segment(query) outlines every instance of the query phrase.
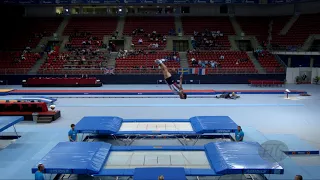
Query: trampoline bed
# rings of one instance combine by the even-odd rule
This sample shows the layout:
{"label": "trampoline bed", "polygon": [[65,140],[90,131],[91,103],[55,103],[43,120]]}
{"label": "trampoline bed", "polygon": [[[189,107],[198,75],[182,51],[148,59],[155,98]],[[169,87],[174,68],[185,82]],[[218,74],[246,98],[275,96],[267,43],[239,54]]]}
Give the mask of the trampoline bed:
{"label": "trampoline bed", "polygon": [[[199,116],[193,117],[189,119],[123,119],[119,117],[109,116],[88,116],[82,118],[76,125],[75,129],[79,133],[87,134],[106,135],[110,135],[113,139],[118,140],[125,139],[130,140],[125,145],[131,145],[134,140],[144,138],[150,137],[154,138],[158,137],[173,138],[177,138],[182,145],[186,145],[186,141],[183,141],[187,138],[191,138],[195,139],[193,146],[197,141],[197,140],[203,136],[207,136],[219,134],[233,133],[237,130],[237,125],[230,117],[226,116]],[[182,140],[178,139],[182,137]]]}
{"label": "trampoline bed", "polygon": [[[141,180],[154,178],[160,175],[164,175],[166,179],[182,180],[187,176],[220,176],[228,174],[283,174],[284,170],[277,162],[271,162],[261,158],[258,153],[259,149],[262,148],[258,143],[252,142],[239,142],[241,143],[227,142],[210,143],[203,146],[163,146],[159,147],[145,146],[112,146],[111,144],[100,142],[61,142],[52,149],[39,163],[45,164],[44,174],[84,174],[94,176],[132,176],[137,179]],[[37,164],[31,169],[34,174],[37,170]]]}

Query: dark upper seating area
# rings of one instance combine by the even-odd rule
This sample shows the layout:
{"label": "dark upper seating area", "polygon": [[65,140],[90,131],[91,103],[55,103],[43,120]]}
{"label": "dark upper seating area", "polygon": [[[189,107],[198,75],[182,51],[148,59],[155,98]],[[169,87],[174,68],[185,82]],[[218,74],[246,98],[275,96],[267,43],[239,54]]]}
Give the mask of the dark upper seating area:
{"label": "dark upper seating area", "polygon": [[271,20],[271,18],[269,17],[238,17],[236,18],[242,30],[243,32],[244,30],[245,35],[252,35],[256,36],[256,37],[260,43],[263,41],[267,41],[268,37],[269,24]]}
{"label": "dark upper seating area", "polygon": [[70,19],[68,24],[65,29],[63,34],[66,35],[70,36],[69,41],[70,48],[71,47],[81,47],[85,44],[95,48],[102,46],[103,36],[107,35],[111,35],[115,32],[117,27],[118,19],[113,17],[74,17]]}
{"label": "dark upper seating area", "polygon": [[[182,22],[183,30],[185,35],[193,35],[195,40],[199,41],[200,47],[206,48],[205,43],[205,42],[202,43],[203,40],[202,33],[205,33],[206,29],[209,32],[213,32],[221,31],[219,32],[223,34],[223,36],[211,37],[207,36],[206,38],[209,42],[211,40],[213,41],[213,45],[211,49],[220,50],[229,50],[230,48],[230,44],[228,39],[228,35],[234,35],[235,33],[231,23],[228,17],[182,17]],[[195,35],[195,30],[197,33],[197,35]]]}
{"label": "dark upper seating area", "polygon": [[62,18],[22,18],[24,19],[16,20],[15,24],[19,24],[20,25],[11,29],[15,31],[14,35],[10,41],[7,44],[6,48],[12,50],[12,49],[17,50],[22,50],[26,48],[26,47],[35,48],[38,44],[42,37],[48,36],[52,36],[57,30],[59,26],[62,21]]}
{"label": "dark upper seating area", "polygon": [[[135,48],[138,49],[149,49],[162,50],[166,47],[166,43],[167,42],[163,41],[163,36],[172,35],[174,35],[175,28],[174,17],[127,17],[125,23],[124,27],[123,34],[126,35],[132,36],[132,44],[133,42]],[[156,44],[156,42],[159,46],[155,48],[151,48],[152,44]],[[138,42],[141,38],[142,42],[143,43],[138,43]],[[144,31],[139,31],[141,29]]]}
{"label": "dark upper seating area", "polygon": [[311,14],[307,15],[300,15],[300,16],[285,36],[276,36],[274,37],[272,42],[281,46],[302,46],[309,36],[309,35],[314,34],[320,34],[320,14]]}

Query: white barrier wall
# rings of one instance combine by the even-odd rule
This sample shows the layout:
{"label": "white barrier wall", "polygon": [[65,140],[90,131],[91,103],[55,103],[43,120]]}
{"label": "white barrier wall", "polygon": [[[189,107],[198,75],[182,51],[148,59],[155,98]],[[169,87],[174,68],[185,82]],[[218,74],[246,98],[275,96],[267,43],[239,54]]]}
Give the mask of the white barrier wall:
{"label": "white barrier wall", "polygon": [[313,79],[317,76],[320,76],[320,68],[310,68],[305,67],[301,68],[287,68],[286,77],[286,81],[289,85],[290,84],[296,83],[295,80],[297,76],[303,76],[301,75],[305,74],[307,75],[307,79],[309,79],[311,83],[313,83]]}
{"label": "white barrier wall", "polygon": [[320,68],[312,68],[312,79],[313,79],[318,76],[319,78],[320,76]]}
{"label": "white barrier wall", "polygon": [[291,84],[295,83],[295,79],[298,75],[299,77],[300,71],[299,73],[299,68],[287,68],[286,77],[286,83]]}

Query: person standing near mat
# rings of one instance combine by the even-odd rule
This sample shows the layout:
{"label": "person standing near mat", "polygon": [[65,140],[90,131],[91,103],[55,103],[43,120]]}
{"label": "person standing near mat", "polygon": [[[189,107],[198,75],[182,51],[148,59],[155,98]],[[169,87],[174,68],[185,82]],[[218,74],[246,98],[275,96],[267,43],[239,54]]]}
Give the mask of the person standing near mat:
{"label": "person standing near mat", "polygon": [[69,132],[68,133],[68,137],[70,142],[76,142],[77,140],[77,131],[75,129],[75,124],[71,124],[71,128]]}
{"label": "person standing near mat", "polygon": [[38,167],[38,171],[36,171],[35,176],[35,180],[44,180],[44,174],[43,173],[44,169],[44,165],[43,164],[39,164]]}
{"label": "person standing near mat", "polygon": [[241,126],[238,126],[236,131],[235,134],[235,138],[237,142],[239,142],[243,141],[244,134],[242,130]]}
{"label": "person standing near mat", "polygon": [[172,76],[168,69],[164,63],[167,60],[163,59],[158,59],[154,61],[160,66],[164,76],[165,80],[169,87],[174,93],[179,95],[180,99],[187,99],[187,95],[184,91],[182,87],[183,74],[181,74],[180,79],[180,81],[179,86],[176,81]]}

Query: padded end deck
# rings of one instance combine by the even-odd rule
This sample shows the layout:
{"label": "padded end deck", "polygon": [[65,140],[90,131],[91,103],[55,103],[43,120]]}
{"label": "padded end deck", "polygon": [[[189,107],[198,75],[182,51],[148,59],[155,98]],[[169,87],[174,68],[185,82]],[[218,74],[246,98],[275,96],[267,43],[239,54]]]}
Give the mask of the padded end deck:
{"label": "padded end deck", "polygon": [[133,179],[142,180],[152,180],[159,179],[157,178],[161,175],[165,177],[163,178],[166,180],[186,180],[186,176],[184,168],[135,168],[134,175]]}
{"label": "padded end deck", "polygon": [[197,134],[212,133],[231,133],[236,131],[238,125],[229,117],[227,116],[198,116],[190,118],[190,122],[194,130]]}
{"label": "padded end deck", "polygon": [[85,116],[87,117],[83,117],[76,125],[75,130],[76,130],[80,133],[84,133],[107,134],[114,134],[118,132],[122,124],[123,120],[122,118],[114,116]]}
{"label": "padded end deck", "polygon": [[[45,165],[45,169],[44,173],[51,174],[94,174],[98,173],[104,165],[110,150],[111,144],[99,142],[90,142],[92,143],[84,142],[61,142],[55,146],[39,163],[40,163]],[[32,169],[32,173],[36,173],[38,164]]]}
{"label": "padded end deck", "polygon": [[273,159],[271,158],[262,158],[259,154],[259,149],[262,148],[259,143],[253,142],[236,142],[238,143],[230,142],[219,142],[217,143],[210,143],[205,146],[205,151],[207,155],[211,167],[215,170],[217,174],[283,174],[284,172],[283,168],[276,162],[267,161],[266,159]]}

